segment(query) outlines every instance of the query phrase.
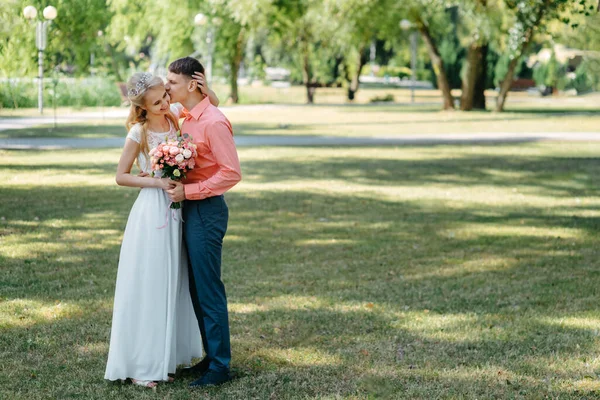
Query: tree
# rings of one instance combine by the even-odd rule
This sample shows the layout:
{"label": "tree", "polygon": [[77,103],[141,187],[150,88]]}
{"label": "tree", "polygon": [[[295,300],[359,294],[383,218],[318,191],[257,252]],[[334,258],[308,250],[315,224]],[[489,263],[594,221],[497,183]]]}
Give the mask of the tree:
{"label": "tree", "polygon": [[331,54],[330,50],[334,48],[333,34],[335,25],[329,18],[328,4],[318,0],[274,0],[272,12],[270,16],[270,24],[273,28],[273,35],[283,48],[291,50],[293,62],[300,66],[301,70],[302,81],[306,89],[307,103],[314,103],[315,89],[322,84],[331,73],[327,60]]}
{"label": "tree", "polygon": [[465,61],[464,72],[462,78],[462,89],[460,105],[461,110],[468,111],[475,109],[486,110],[486,104],[485,93],[487,77],[489,41],[493,33],[492,28],[495,15],[500,15],[499,11],[495,4],[494,0],[469,0],[461,2],[460,8],[461,18],[461,26],[466,40],[467,55]]}
{"label": "tree", "polygon": [[344,77],[347,83],[347,96],[350,101],[354,100],[355,95],[359,88],[360,83],[359,78],[363,69],[367,62],[369,47],[374,40],[381,36],[382,26],[391,15],[387,12],[393,4],[388,0],[328,0],[327,7],[330,11],[331,23],[335,25],[334,36],[335,42],[344,70]]}
{"label": "tree", "polygon": [[507,48],[510,58],[506,75],[502,81],[496,105],[496,111],[503,112],[508,93],[512,85],[515,72],[521,58],[526,52],[535,37],[541,33],[545,33],[552,22],[561,21],[566,24],[570,24],[569,13],[581,13],[588,14],[596,7],[586,4],[586,0],[504,0],[505,5],[512,14],[510,22],[512,26],[508,31]]}
{"label": "tree", "polygon": [[452,25],[448,15],[445,11],[448,3],[442,0],[411,0],[401,6],[402,12],[415,24],[416,28],[420,33],[428,50],[429,55],[436,78],[438,88],[442,93],[443,109],[447,110],[454,109],[454,104],[450,85],[443,60],[438,45],[442,38],[452,29]]}
{"label": "tree", "polygon": [[[90,54],[99,48],[98,31],[105,29],[112,16],[104,0],[57,0],[52,3],[58,9],[58,16],[49,27],[45,61],[45,70],[58,65],[63,65],[64,69],[77,74],[89,73],[90,63]],[[37,8],[39,19],[47,2],[39,0],[5,0],[0,10],[3,23],[0,29],[0,63],[4,75],[27,75],[36,71],[37,57],[37,50],[35,44],[35,29],[32,24],[23,17],[23,8],[29,4]]]}

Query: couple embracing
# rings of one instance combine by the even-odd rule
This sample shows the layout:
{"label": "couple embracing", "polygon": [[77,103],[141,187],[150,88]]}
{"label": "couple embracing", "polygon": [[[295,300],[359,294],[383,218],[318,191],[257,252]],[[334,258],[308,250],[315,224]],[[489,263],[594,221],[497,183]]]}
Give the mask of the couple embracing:
{"label": "couple embracing", "polygon": [[[181,371],[194,377],[189,387],[219,385],[231,379],[229,371],[231,355],[226,293],[221,277],[221,252],[228,221],[228,209],[222,195],[241,180],[241,171],[230,122],[217,108],[219,100],[205,83],[202,64],[187,56],[170,64],[166,83],[160,78],[147,73],[137,73],[128,81],[128,97],[131,103],[131,110],[127,122],[128,134],[118,166],[116,180],[119,185],[142,188],[131,210],[124,233],[118,268],[109,351],[105,379],[112,380],[131,380],[134,384],[152,388],[160,382],[172,382],[178,364],[190,365],[193,358],[203,358],[200,362]],[[166,139],[176,139],[180,118],[184,118],[180,134],[189,134],[198,148],[194,167],[183,182],[160,177],[160,173],[151,176],[150,152]],[[138,164],[142,174],[132,176],[131,169],[134,162]],[[171,203],[183,201],[183,208],[170,210]]]}

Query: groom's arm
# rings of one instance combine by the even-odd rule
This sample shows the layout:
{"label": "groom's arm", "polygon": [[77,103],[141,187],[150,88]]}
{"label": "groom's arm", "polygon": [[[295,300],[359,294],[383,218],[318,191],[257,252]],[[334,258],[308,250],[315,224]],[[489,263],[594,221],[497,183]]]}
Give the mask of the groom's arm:
{"label": "groom's arm", "polygon": [[217,121],[207,127],[206,134],[207,143],[210,148],[213,155],[219,168],[217,172],[209,178],[203,181],[186,184],[184,186],[185,198],[189,200],[199,200],[223,194],[237,184],[241,179],[241,169],[231,127],[226,121]]}

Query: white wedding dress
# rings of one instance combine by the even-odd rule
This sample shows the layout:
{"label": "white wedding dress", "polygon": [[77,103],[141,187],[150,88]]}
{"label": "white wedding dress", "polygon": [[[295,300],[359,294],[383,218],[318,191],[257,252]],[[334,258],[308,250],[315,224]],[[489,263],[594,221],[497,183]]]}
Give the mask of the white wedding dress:
{"label": "white wedding dress", "polygon": [[[105,379],[114,380],[129,378],[152,381],[168,381],[168,373],[174,373],[178,364],[190,364],[193,358],[202,357],[202,344],[198,325],[189,293],[186,251],[183,247],[181,210],[168,210],[170,200],[162,189],[142,188],[131,210],[124,233],[119,261],[114,302],[111,336]],[[172,124],[169,132],[156,133],[148,131],[148,141],[150,149],[154,148],[168,136],[174,138],[177,132]],[[140,127],[136,124],[126,137],[140,143]],[[144,172],[151,172],[149,162],[141,153],[138,159],[140,167]],[[171,110],[178,116],[179,110],[172,105]],[[168,214],[168,225],[159,230],[165,223]]]}

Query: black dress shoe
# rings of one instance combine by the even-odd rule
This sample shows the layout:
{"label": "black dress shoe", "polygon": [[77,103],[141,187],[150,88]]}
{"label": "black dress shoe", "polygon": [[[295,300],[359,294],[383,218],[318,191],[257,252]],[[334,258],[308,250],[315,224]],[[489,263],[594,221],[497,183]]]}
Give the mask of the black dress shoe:
{"label": "black dress shoe", "polygon": [[215,386],[223,384],[231,380],[232,378],[229,372],[217,372],[208,370],[201,378],[196,380],[189,384],[189,388],[194,388],[210,386]]}
{"label": "black dress shoe", "polygon": [[187,367],[180,370],[180,375],[194,375],[196,376],[205,374],[208,370],[210,365],[210,361],[211,360],[206,357],[205,358],[196,364],[190,367]]}

